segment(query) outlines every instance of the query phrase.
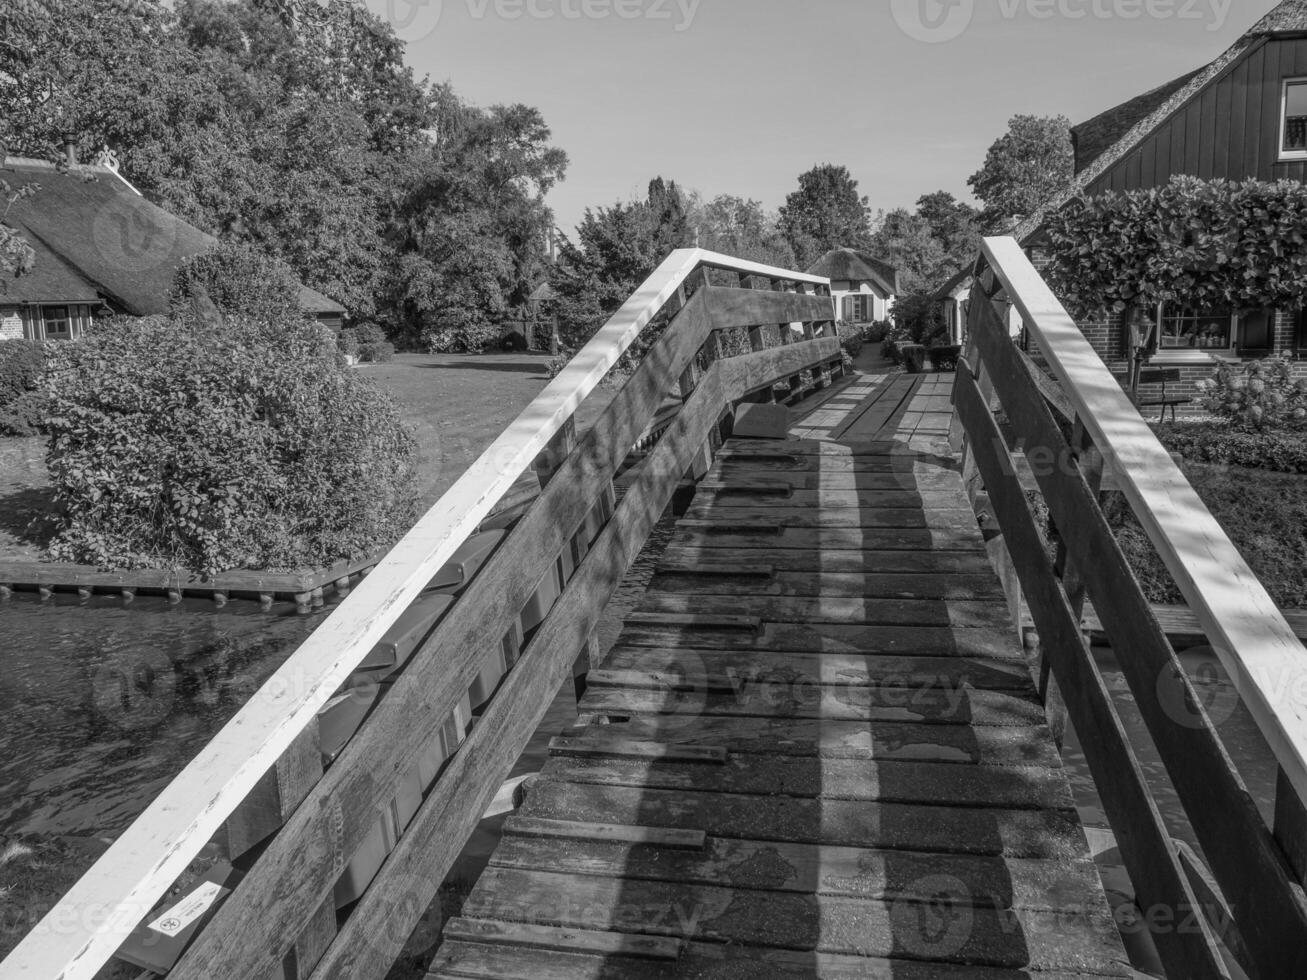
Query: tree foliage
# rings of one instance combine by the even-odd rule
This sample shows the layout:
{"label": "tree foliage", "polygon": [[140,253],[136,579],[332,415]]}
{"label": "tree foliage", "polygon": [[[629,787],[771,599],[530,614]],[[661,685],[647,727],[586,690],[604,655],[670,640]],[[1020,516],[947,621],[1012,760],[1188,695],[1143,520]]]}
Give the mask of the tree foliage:
{"label": "tree foliage", "polygon": [[[343,303],[355,316],[378,319],[414,344],[452,333],[450,345],[474,346],[509,304],[520,302],[541,274],[545,233],[553,222],[542,198],[567,165],[537,111],[521,105],[480,109],[464,104],[450,89],[414,77],[391,25],[352,0],[177,0],[174,6],[159,0],[44,0],[7,5],[0,15],[0,139],[21,155],[54,158],[65,133],[73,135],[83,160],[106,144],[119,152],[124,175],[153,200],[210,233],[256,246],[288,264],[302,282]],[[443,305],[432,298],[444,291],[453,298]]]}
{"label": "tree foliage", "polygon": [[859,194],[858,185],[846,167],[823,163],[800,176],[798,190],[788,195],[786,202],[780,209],[780,224],[801,268],[807,268],[829,250],[836,248],[866,249],[870,243],[871,232],[869,199]]}
{"label": "tree foliage", "polygon": [[1016,219],[1029,216],[1069,187],[1074,174],[1074,152],[1070,135],[1070,121],[1064,117],[1040,117],[1029,115],[1017,115],[1010,120],[1008,131],[990,146],[983,166],[967,180],[975,195],[984,203],[983,222],[988,231],[999,231]]}
{"label": "tree foliage", "polygon": [[659,177],[651,182],[647,199],[588,210],[576,231],[576,242],[564,238],[558,259],[549,281],[557,297],[553,304],[564,345],[574,351],[584,344],[673,250],[692,245],[688,201],[677,184]]}
{"label": "tree foliage", "polygon": [[760,202],[731,195],[720,195],[706,202],[695,195],[691,200],[689,221],[697,231],[701,247],[735,257],[791,270],[798,264],[793,250],[779,227],[779,216],[766,210]]}
{"label": "tree foliage", "polygon": [[362,376],[346,369],[328,332],[299,316],[273,322],[231,316],[215,321],[114,318],[78,343],[51,345],[45,383],[50,399],[48,470],[66,517],[49,553],[56,559],[120,568],[180,568],[204,575],[237,568],[288,570],[322,566],[361,556],[402,534],[415,518],[415,446],[388,397]]}
{"label": "tree foliage", "polygon": [[1129,313],[1171,301],[1196,309],[1229,308],[1238,311],[1299,306],[1307,299],[1307,187],[1294,181],[1233,183],[1180,176],[1160,188],[1081,199],[1049,217],[1046,225],[1051,262],[1045,276],[1073,313],[1084,316],[1107,311]]}

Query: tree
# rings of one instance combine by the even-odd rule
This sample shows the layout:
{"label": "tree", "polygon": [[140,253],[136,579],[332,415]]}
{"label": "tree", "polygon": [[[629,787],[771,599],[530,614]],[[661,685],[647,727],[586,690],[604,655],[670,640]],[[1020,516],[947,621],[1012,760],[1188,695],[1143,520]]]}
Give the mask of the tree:
{"label": "tree", "polygon": [[823,163],[799,177],[799,189],[789,195],[780,210],[780,222],[782,230],[802,268],[808,268],[827,251],[838,247],[866,248],[870,239],[870,210],[868,199],[858,193],[858,184],[845,167]]}
{"label": "tree", "polygon": [[941,245],[951,266],[958,268],[973,261],[980,248],[980,213],[968,204],[958,201],[950,192],[939,191],[922,196],[917,202],[917,215],[928,223],[933,236]]}
{"label": "tree", "polygon": [[873,236],[870,250],[875,255],[900,270],[900,286],[905,294],[929,292],[944,278],[948,277],[948,256],[942,243],[935,236],[929,222],[923,217],[903,209],[896,209],[881,217],[880,224]]}
{"label": "tree", "polygon": [[401,338],[430,350],[480,350],[498,337],[500,322],[510,308],[524,303],[531,289],[546,272],[546,239],[554,219],[544,196],[564,175],[568,157],[549,142],[551,134],[538,110],[522,105],[493,107],[487,110],[465,105],[447,89],[441,93],[440,138],[434,147],[420,158],[404,183],[393,219],[392,240],[403,256],[388,281],[387,297]]}
{"label": "tree", "polygon": [[729,195],[721,195],[705,203],[695,195],[690,206],[690,220],[698,231],[699,243],[703,248],[740,258],[791,270],[797,263],[793,250],[780,229],[778,216],[765,210],[760,202]]}
{"label": "tree", "polygon": [[584,344],[674,249],[690,245],[686,200],[677,184],[659,177],[651,182],[647,199],[588,210],[576,231],[576,243],[564,238],[558,259],[549,280],[557,296],[555,307],[564,344],[574,350]]}
{"label": "tree", "polygon": [[1069,187],[1074,174],[1074,153],[1070,136],[1070,121],[1064,117],[1040,117],[1018,114],[1010,120],[1008,132],[990,146],[983,167],[967,180],[977,197],[984,202],[983,222],[987,230],[998,231],[1015,219],[1029,216]]}

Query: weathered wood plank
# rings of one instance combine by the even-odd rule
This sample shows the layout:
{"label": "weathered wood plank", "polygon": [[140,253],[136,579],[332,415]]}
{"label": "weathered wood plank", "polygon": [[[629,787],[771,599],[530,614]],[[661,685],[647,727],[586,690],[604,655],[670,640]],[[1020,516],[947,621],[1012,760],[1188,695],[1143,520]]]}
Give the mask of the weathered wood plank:
{"label": "weathered wood plank", "polygon": [[[463,910],[467,917],[503,920],[543,917],[568,927],[599,931],[615,930],[721,942],[743,942],[850,955],[892,957],[1042,970],[1074,970],[1101,963],[1120,965],[1120,952],[1107,937],[1116,938],[1110,915],[1081,914],[1068,919],[1033,910],[998,910],[965,906],[964,886],[956,885],[957,895],[935,899],[969,909],[967,926],[943,941],[922,917],[929,907],[905,901],[889,905],[872,901],[649,882],[616,881],[607,878],[490,868]],[[668,912],[678,907],[698,913],[681,917]]]}
{"label": "weathered wood plank", "polygon": [[1000,767],[830,759],[815,767],[805,758],[736,753],[722,766],[709,767],[682,763],[630,759],[561,757],[549,760],[540,778],[573,783],[680,791],[719,792],[767,798],[782,794],[793,798],[1022,809],[1072,808],[1075,804],[1062,770],[1012,766]]}
{"label": "weathered wood plank", "polygon": [[817,845],[709,838],[699,852],[670,853],[666,850],[589,840],[575,834],[572,839],[541,841],[518,836],[514,821],[508,822],[503,842],[490,861],[496,867],[527,871],[570,872],[604,877],[725,886],[746,883],[776,891],[870,899],[928,901],[935,896],[931,888],[944,874],[963,882],[970,905],[1003,909],[1016,908],[1057,911],[1079,906],[1102,914],[1108,911],[1096,868],[1091,861],[1049,861],[904,851],[885,851]]}
{"label": "weathered wood plank", "polygon": [[[748,946],[741,944],[687,943],[680,959],[673,965],[646,961],[457,942],[450,942],[440,948],[430,976],[435,980],[676,980],[738,980],[742,977],[765,977],[777,980],[811,980],[815,975],[827,980],[1030,980],[1029,971],[866,957]],[[1117,969],[1102,965],[1070,972],[1040,972],[1038,980],[1081,980],[1097,976],[1132,977],[1125,965]]]}
{"label": "weathered wood plank", "polygon": [[756,624],[748,629],[700,627],[675,624],[660,614],[636,614],[627,618],[622,640],[625,645],[714,650],[749,650],[805,653],[864,653],[868,651],[885,655],[947,657],[981,657],[1025,662],[1014,632],[1004,624],[993,627],[948,627],[884,626],[829,623],[774,623]]}
{"label": "weathered wood plank", "polygon": [[521,813],[525,816],[599,823],[701,829],[710,836],[755,840],[1064,860],[1083,860],[1088,856],[1084,835],[1074,811],[982,809],[826,800],[822,801],[776,797],[763,807],[755,797],[706,792],[675,792],[545,781],[530,794]]}
{"label": "weathered wood plank", "polygon": [[801,371],[819,368],[840,358],[840,344],[835,338],[822,338],[784,347],[774,348],[729,359],[723,366],[723,384],[729,401],[738,401],[757,391],[771,388],[778,379],[794,375]]}
{"label": "weathered wood plank", "polygon": [[596,954],[603,956],[665,961],[676,961],[681,953],[684,943],[672,937],[644,936],[613,932],[599,932],[517,923],[462,919],[456,919],[446,924],[443,933],[446,941],[526,948],[535,951]]}
{"label": "weathered wood plank", "polygon": [[666,685],[653,682],[648,689],[629,687],[612,688],[592,683],[579,706],[585,714],[622,717],[645,714],[677,715],[684,719],[700,716],[807,718],[853,721],[891,721],[953,725],[989,726],[1042,725],[1045,721],[1043,708],[1034,695],[1008,691],[982,691],[936,687],[829,688],[796,686],[745,686],[738,692],[720,692],[682,687],[670,679]]}
{"label": "weathered wood plank", "polygon": [[974,530],[975,538],[980,539],[974,513],[960,505],[952,509],[934,509],[927,511],[917,508],[883,509],[855,508],[819,510],[794,506],[726,506],[697,499],[688,514],[691,518],[746,526],[752,524],[779,524],[782,528],[825,529],[831,528],[850,529],[877,528]]}
{"label": "weathered wood plank", "polygon": [[664,594],[737,595],[780,597],[810,597],[888,599],[1002,600],[1003,591],[992,571],[986,574],[843,573],[822,571],[817,573],[795,572],[773,572],[769,574],[745,575],[732,566],[715,567],[710,564],[701,564],[698,571],[659,571],[650,582],[650,589]]}
{"label": "weathered wood plank", "polygon": [[762,618],[769,622],[812,623],[833,623],[943,627],[996,627],[1009,622],[1007,610],[990,601],[952,601],[897,599],[849,599],[830,597],[797,597],[682,595],[650,593],[637,606],[640,613],[685,614],[704,616],[725,616],[734,613]]}
{"label": "weathered wood plank", "polygon": [[803,470],[767,470],[733,466],[714,469],[713,474],[699,484],[698,491],[721,494],[724,490],[733,493],[745,493],[754,489],[773,491],[787,488],[794,491],[874,492],[960,489],[962,485],[961,474],[953,470],[921,464],[912,470],[882,471],[862,471],[842,470],[830,472]]}
{"label": "weathered wood plank", "polygon": [[868,552],[933,550],[962,551],[984,554],[984,541],[973,518],[971,526],[955,528],[783,528],[771,521],[735,522],[706,518],[701,520],[687,519],[679,523],[672,545],[709,545],[713,547],[778,549],[822,552],[863,549]]}
{"label": "weathered wood plank", "polygon": [[636,715],[612,724],[579,729],[567,736],[569,745],[594,739],[598,745],[620,733],[625,737],[667,743],[686,741],[705,746],[720,746],[733,753],[771,753],[778,757],[934,762],[958,764],[1023,765],[1057,768],[1062,763],[1045,726],[975,727],[876,721],[841,721],[833,719],[806,719],[702,717],[689,727],[680,716]]}
{"label": "weathered wood plank", "polygon": [[702,746],[634,740],[617,737],[602,738],[595,736],[584,738],[572,736],[560,736],[551,739],[549,749],[551,754],[559,756],[627,758],[720,765],[726,763],[728,752],[723,746]]}
{"label": "weathered wood plank", "polygon": [[744,567],[762,567],[790,572],[849,574],[936,574],[993,575],[993,567],[983,552],[913,551],[834,549],[829,550],[767,547],[771,543],[754,539],[758,547],[747,547],[724,544],[715,536],[678,535],[664,551],[658,567],[659,571],[675,571],[707,565],[713,568],[726,562]]}
{"label": "weathered wood plank", "polygon": [[672,828],[659,828],[582,823],[525,817],[517,817],[512,820],[512,833],[521,837],[581,840],[631,845],[640,845],[679,850],[700,851],[706,846],[706,836],[703,831]]}
{"label": "weathered wood plank", "polygon": [[941,510],[961,510],[961,481],[956,486],[941,490],[907,490],[838,489],[796,490],[786,487],[758,488],[745,485],[697,492],[694,511],[742,508],[815,508],[839,510],[849,508],[858,508],[872,512],[905,509],[936,511]]}
{"label": "weathered wood plank", "polygon": [[939,685],[960,688],[1029,691],[1033,689],[1029,672],[1021,661],[1010,659],[979,659],[955,657],[903,657],[877,653],[857,654],[744,651],[722,651],[684,646],[677,648],[657,648],[633,646],[620,639],[598,671],[612,687],[620,673],[631,675],[635,686],[648,686],[650,680],[638,681],[634,675],[653,677],[680,676],[691,687],[730,691],[752,685],[788,684],[846,687],[897,685],[907,687]]}

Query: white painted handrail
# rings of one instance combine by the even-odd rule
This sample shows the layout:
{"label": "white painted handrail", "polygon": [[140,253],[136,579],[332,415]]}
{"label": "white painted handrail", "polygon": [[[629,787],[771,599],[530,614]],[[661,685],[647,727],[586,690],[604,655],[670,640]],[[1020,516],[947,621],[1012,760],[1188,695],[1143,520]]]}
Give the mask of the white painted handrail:
{"label": "white painted handrail", "polygon": [[549,444],[647,326],[700,266],[810,286],[829,286],[829,280],[694,248],[674,251],[595,336],[269,680],[153,802],[0,965],[0,980],[89,980],[108,961],[137,924],[146,915],[407,608]]}
{"label": "white painted handrail", "polygon": [[1070,316],[1044,281],[1014,238],[987,238],[983,245],[984,255],[1036,341],[1099,451],[1103,454],[1133,510],[1193,612],[1300,799],[1307,800],[1307,651],[1250,567]]}

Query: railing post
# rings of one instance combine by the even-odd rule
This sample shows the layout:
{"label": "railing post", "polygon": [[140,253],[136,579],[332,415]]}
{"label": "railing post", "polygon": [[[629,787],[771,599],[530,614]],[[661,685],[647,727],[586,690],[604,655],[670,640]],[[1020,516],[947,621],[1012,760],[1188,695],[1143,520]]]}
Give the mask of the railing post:
{"label": "railing post", "polygon": [[1300,884],[1307,884],[1307,808],[1281,767],[1277,779],[1274,831],[1275,838],[1283,851],[1294,874]]}

